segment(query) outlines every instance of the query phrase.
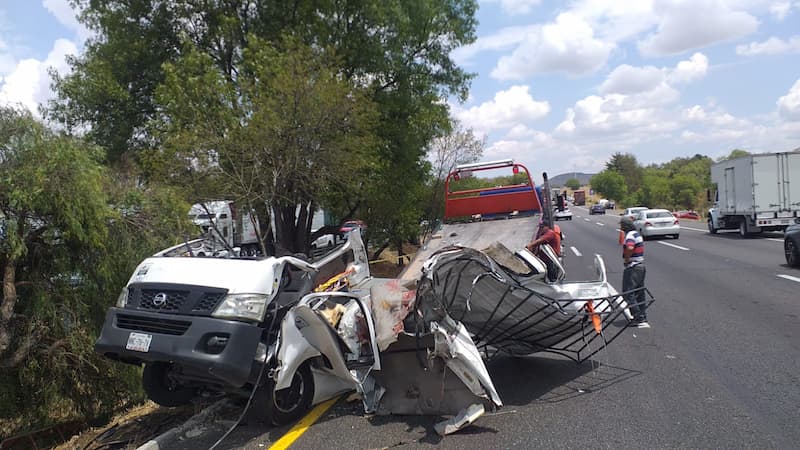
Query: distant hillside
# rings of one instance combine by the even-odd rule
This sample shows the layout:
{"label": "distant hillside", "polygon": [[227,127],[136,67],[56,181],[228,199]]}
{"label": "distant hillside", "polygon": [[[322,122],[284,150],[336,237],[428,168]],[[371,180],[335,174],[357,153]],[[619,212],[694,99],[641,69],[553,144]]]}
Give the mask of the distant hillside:
{"label": "distant hillside", "polygon": [[572,178],[576,178],[580,181],[581,185],[588,185],[590,180],[595,174],[590,174],[579,172],[570,172],[554,176],[549,178],[549,183],[551,187],[562,187],[566,181]]}

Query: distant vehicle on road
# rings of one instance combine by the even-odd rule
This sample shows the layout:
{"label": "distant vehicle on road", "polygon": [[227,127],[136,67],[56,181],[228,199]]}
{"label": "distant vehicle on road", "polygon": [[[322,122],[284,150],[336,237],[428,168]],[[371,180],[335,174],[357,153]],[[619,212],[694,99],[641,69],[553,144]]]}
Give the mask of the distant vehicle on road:
{"label": "distant vehicle on road", "polygon": [[785,231],[784,242],[785,257],[788,265],[796,267],[800,267],[800,224],[790,225]]}
{"label": "distant vehicle on road", "polygon": [[605,206],[602,204],[596,204],[590,207],[590,215],[599,214],[603,214],[604,216],[606,210]]}
{"label": "distant vehicle on road", "polygon": [[321,236],[314,241],[310,246],[314,249],[327,248],[331,248],[335,245],[336,239],[333,234],[327,234]]}
{"label": "distant vehicle on road", "polygon": [[700,215],[696,212],[692,211],[678,211],[673,213],[674,217],[681,219],[701,220],[699,219],[701,219]]}
{"label": "distant vehicle on road", "polygon": [[339,231],[342,233],[346,233],[355,229],[358,228],[363,232],[367,229],[367,225],[363,221],[359,220],[348,220],[341,226]]}
{"label": "distant vehicle on road", "polygon": [[572,220],[573,216],[573,214],[568,208],[564,208],[564,209],[560,211],[556,210],[553,215],[553,217],[555,221],[562,220]]}
{"label": "distant vehicle on road", "polygon": [[639,212],[634,222],[634,226],[645,239],[655,236],[666,236],[671,235],[675,240],[679,238],[680,229],[679,220],[673,216],[671,212],[665,209],[647,209]]}
{"label": "distant vehicle on road", "polygon": [[576,205],[580,206],[585,205],[586,201],[586,192],[583,190],[577,190],[573,192],[574,201],[574,205]]}
{"label": "distant vehicle on road", "polygon": [[631,207],[624,210],[620,215],[622,216],[626,216],[632,220],[635,220],[638,215],[639,212],[649,209],[646,207],[639,206],[641,207]]}
{"label": "distant vehicle on road", "polygon": [[781,231],[800,220],[800,152],[791,152],[755,154],[716,163],[711,166],[710,173],[714,188],[707,193],[707,198],[714,201],[714,205],[708,212],[708,231],[713,234],[725,229],[738,230],[741,237],[746,237],[766,231]]}

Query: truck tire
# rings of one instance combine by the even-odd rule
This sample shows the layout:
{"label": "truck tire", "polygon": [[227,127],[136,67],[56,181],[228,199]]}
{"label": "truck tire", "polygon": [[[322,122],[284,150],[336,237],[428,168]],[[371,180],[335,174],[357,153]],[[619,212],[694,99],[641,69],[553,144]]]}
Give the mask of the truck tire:
{"label": "truck tire", "polygon": [[146,364],[142,373],[142,378],[143,388],[148,397],[157,404],[167,407],[173,407],[182,406],[190,403],[193,398],[197,395],[197,391],[192,388],[182,386],[169,377],[170,365],[159,362]]}
{"label": "truck tire", "polygon": [[266,385],[266,392],[269,396],[267,416],[271,418],[272,422],[276,425],[285,425],[295,421],[302,417],[310,408],[314,395],[314,385],[313,376],[310,369],[309,362],[304,362],[295,373],[291,383],[290,387],[279,391],[274,391],[274,380],[270,380]]}
{"label": "truck tire", "polygon": [[747,227],[745,221],[743,220],[744,221],[740,221],[739,228],[739,233],[742,238],[745,238],[749,237],[749,233],[747,231]]}
{"label": "truck tire", "polygon": [[793,267],[800,266],[800,248],[791,240],[787,239],[784,244],[786,261],[788,265]]}
{"label": "truck tire", "polygon": [[711,218],[709,218],[707,223],[709,232],[712,234],[717,234],[718,229],[714,227],[713,222]]}

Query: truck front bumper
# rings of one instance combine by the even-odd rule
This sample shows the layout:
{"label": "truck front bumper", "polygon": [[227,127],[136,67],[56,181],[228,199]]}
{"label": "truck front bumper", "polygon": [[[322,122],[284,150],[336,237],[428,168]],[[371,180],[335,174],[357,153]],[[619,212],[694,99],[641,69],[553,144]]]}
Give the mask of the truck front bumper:
{"label": "truck front bumper", "polygon": [[[261,339],[263,329],[256,325],[216,318],[156,313],[112,307],[108,311],[101,334],[95,345],[95,350],[106,357],[131,363],[150,362],[165,362],[179,365],[189,372],[220,381],[238,388],[248,381],[258,345]],[[132,333],[137,333],[140,345],[129,346]],[[138,347],[139,351],[130,348]],[[146,346],[140,344],[147,341]]]}

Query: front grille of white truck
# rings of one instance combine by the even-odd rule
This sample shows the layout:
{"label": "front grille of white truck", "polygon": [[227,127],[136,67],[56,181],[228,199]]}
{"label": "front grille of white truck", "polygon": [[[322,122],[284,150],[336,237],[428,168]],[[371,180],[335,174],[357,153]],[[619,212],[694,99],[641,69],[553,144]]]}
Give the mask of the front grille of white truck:
{"label": "front grille of white truck", "polygon": [[153,283],[134,283],[128,286],[129,299],[125,308],[136,310],[167,314],[174,314],[200,316],[210,316],[227,293],[226,289],[201,286]]}
{"label": "front grille of white truck", "polygon": [[139,300],[139,307],[142,309],[169,311],[175,311],[179,310],[189,295],[189,291],[150,289],[141,289]]}

